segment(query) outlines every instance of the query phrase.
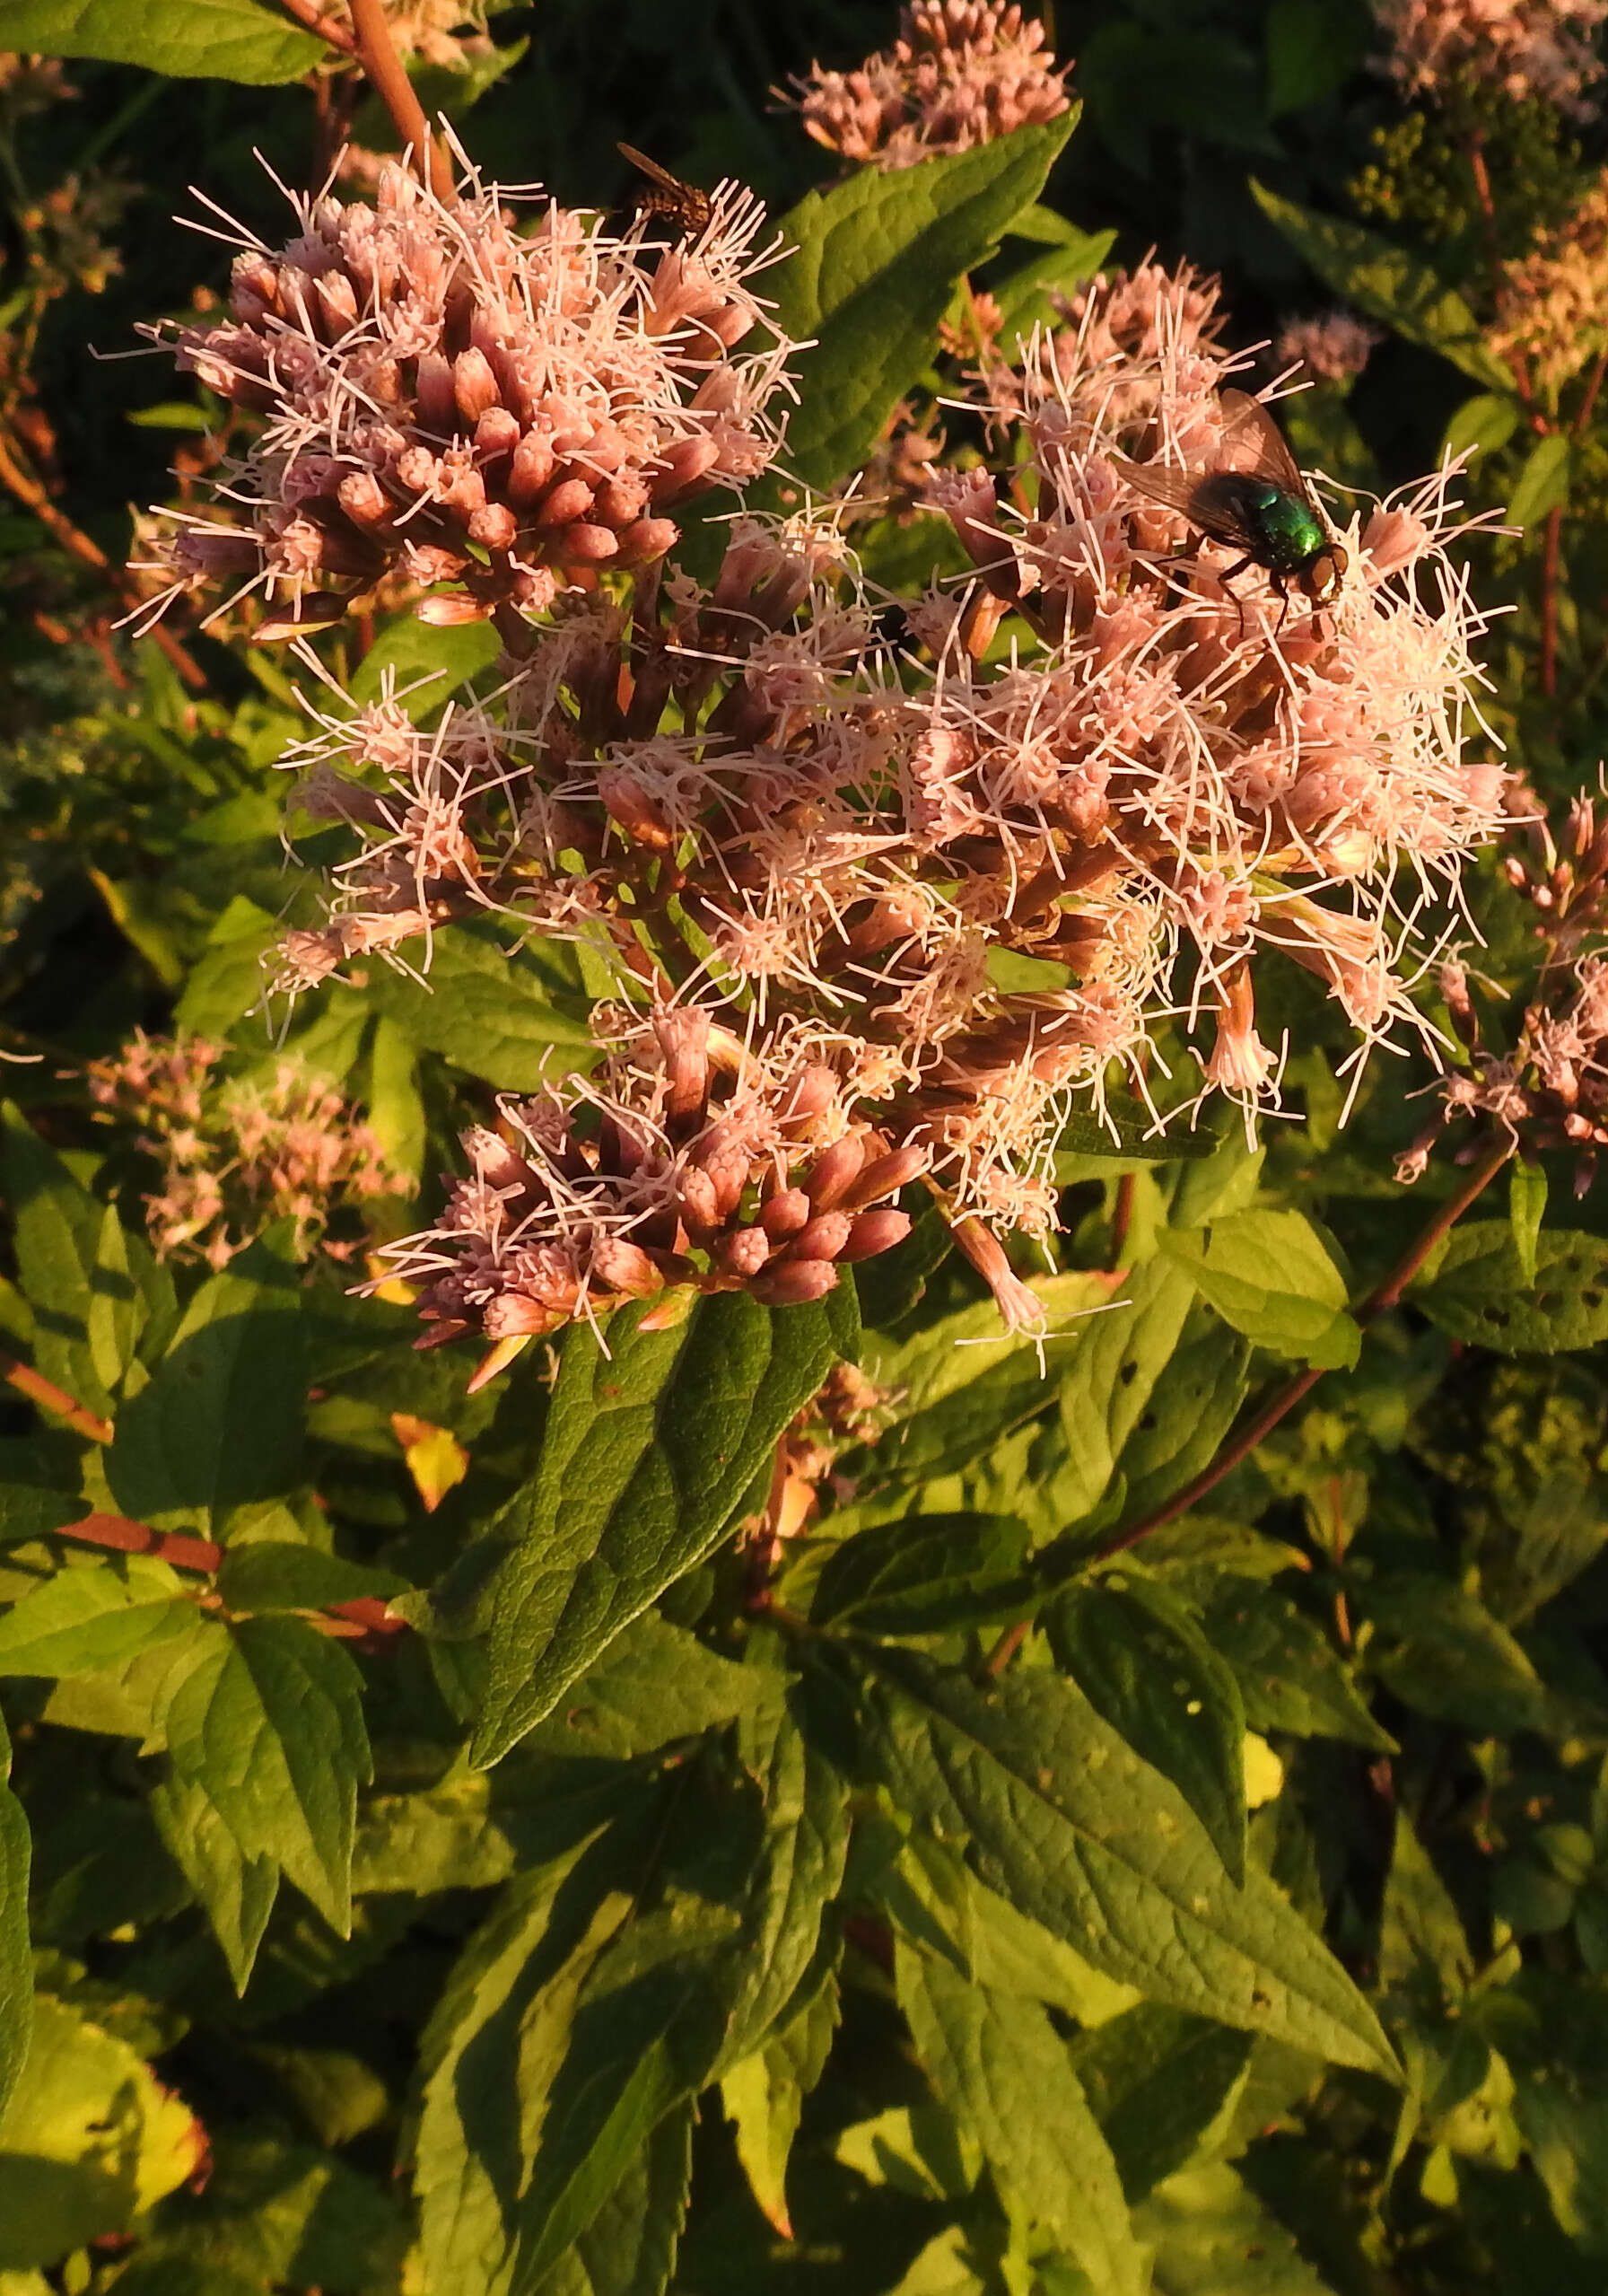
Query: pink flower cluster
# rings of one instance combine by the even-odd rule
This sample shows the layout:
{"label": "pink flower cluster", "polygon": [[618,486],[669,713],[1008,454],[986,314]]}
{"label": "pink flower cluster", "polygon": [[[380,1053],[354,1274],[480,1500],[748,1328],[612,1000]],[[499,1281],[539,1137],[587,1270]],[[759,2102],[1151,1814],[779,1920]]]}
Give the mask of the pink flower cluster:
{"label": "pink flower cluster", "polygon": [[565,598],[488,702],[469,700],[416,727],[395,694],[357,713],[327,712],[293,757],[302,809],[354,834],[328,924],[284,943],[284,985],[312,985],[359,952],[396,953],[476,913],[584,943],[615,985],[594,1022],[603,1068],[505,1107],[500,1130],[469,1135],[470,1171],[437,1228],[395,1249],[441,1332],[476,1327],[500,1344],[649,1292],[747,1287],[766,1301],[820,1296],[842,1264],[897,1239],[891,1192],[920,1172],[1013,1320],[1034,1311],[997,1239],[1054,1224],[1056,1145],[1070,1104],[1125,1073],[1139,1087],[1193,1038],[1205,1081],[1254,1108],[1275,1098],[1280,1056],[1256,1032],[1254,977],[1280,957],[1317,977],[1368,1044],[1420,1019],[1410,995],[1431,908],[1501,817],[1505,774],[1490,757],[1465,760],[1477,614],[1446,547],[1458,530],[1442,477],[1343,527],[1348,571],[1330,605],[1282,604],[1254,567],[1226,585],[1229,555],[1124,478],[1124,460],[1198,471],[1226,448],[1215,289],[1152,266],[1095,284],[1017,371],[991,377],[1005,487],[985,469],[933,468],[926,500],[953,524],[976,574],[905,603],[902,635],[890,637],[831,522],[739,521],[712,583],[650,569],[626,595]]}
{"label": "pink flower cluster", "polygon": [[1587,92],[1602,76],[1604,66],[1593,43],[1608,13],[1608,0],[1377,0],[1377,12],[1391,48],[1387,69],[1407,93],[1440,97],[1458,83],[1471,81],[1499,90],[1513,100],[1538,99],[1580,120],[1595,110]]}
{"label": "pink flower cluster", "polygon": [[746,280],[778,250],[756,251],[764,213],[747,193],[723,188],[706,227],[686,244],[652,247],[643,223],[614,237],[590,217],[548,204],[529,233],[520,232],[497,191],[472,182],[447,206],[395,164],[384,171],[376,205],[295,197],[300,232],[279,250],[251,238],[232,264],[229,320],[178,329],[179,366],[264,422],[247,456],[230,469],[223,492],[238,519],[181,523],[167,554],[177,589],[231,579],[275,600],[263,636],[333,621],[389,574],[418,585],[459,584],[420,609],[435,621],[540,612],[566,583],[658,559],[676,538],[677,508],[710,486],[741,486],[767,465],[777,442],[766,416],[789,346],[772,333],[758,351],[733,355],[761,316]]}
{"label": "pink flower cluster", "polygon": [[90,1091],[100,1106],[132,1117],[144,1127],[140,1144],[163,1163],[162,1187],[146,1200],[148,1227],[159,1258],[198,1258],[218,1270],[267,1226],[288,1218],[293,1224],[296,1256],[305,1258],[318,1243],[338,1258],[350,1256],[354,1244],[331,1241],[326,1230],[338,1210],[385,1195],[407,1196],[411,1183],[389,1169],[379,1140],[339,1093],[306,1074],[293,1060],[280,1061],[267,1082],[229,1082],[218,1073],[225,1048],[196,1036],[163,1040],[137,1031],[119,1054],[89,1067]]}
{"label": "pink flower cluster", "polygon": [[1275,355],[1281,368],[1301,365],[1311,377],[1342,383],[1361,373],[1381,337],[1380,331],[1349,311],[1337,310],[1322,315],[1285,322],[1275,341]]}
{"label": "pink flower cluster", "polygon": [[1397,1162],[1397,1178],[1409,1183],[1420,1176],[1445,1126],[1456,1117],[1490,1117],[1529,1156],[1546,1150],[1576,1152],[1576,1193],[1587,1192],[1608,1140],[1608,959],[1601,950],[1608,927],[1608,826],[1594,800],[1576,797],[1557,840],[1537,800],[1524,791],[1523,836],[1530,853],[1509,852],[1503,873],[1534,908],[1547,955],[1516,1039],[1505,1052],[1485,1044],[1466,967],[1453,961],[1441,968],[1440,990],[1467,1061],[1440,1083],[1438,1115]]}
{"label": "pink flower cluster", "polygon": [[798,95],[790,99],[812,138],[853,162],[870,162],[885,171],[904,168],[928,157],[968,150],[1029,124],[1048,122],[1069,108],[1064,83],[1071,66],[1057,66],[1043,24],[1003,0],[913,0],[901,11],[900,33],[891,50],[875,55],[849,73],[813,69],[793,80]]}

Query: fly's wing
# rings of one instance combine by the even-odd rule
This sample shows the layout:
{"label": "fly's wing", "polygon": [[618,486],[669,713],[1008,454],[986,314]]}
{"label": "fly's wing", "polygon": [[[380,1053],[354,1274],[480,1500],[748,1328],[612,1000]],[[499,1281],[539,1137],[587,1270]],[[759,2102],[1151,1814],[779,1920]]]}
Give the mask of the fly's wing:
{"label": "fly's wing", "polygon": [[1266,480],[1281,491],[1309,501],[1309,490],[1281,432],[1263,404],[1240,390],[1225,390],[1219,400],[1224,418],[1223,437],[1215,467]]}
{"label": "fly's wing", "polygon": [[1109,458],[1134,490],[1182,515],[1208,538],[1231,548],[1245,548],[1248,531],[1231,498],[1233,490],[1213,484],[1219,474],[1181,471],[1157,462],[1137,464],[1124,457],[1114,455]]}

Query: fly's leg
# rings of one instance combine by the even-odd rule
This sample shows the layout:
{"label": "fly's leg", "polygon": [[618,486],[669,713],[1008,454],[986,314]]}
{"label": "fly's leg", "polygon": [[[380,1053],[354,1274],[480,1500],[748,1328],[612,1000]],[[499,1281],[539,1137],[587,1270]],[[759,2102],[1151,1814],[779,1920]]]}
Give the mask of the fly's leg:
{"label": "fly's leg", "polygon": [[1234,600],[1238,622],[1237,640],[1243,642],[1245,633],[1245,627],[1243,604],[1238,593],[1232,587],[1234,579],[1254,563],[1253,554],[1246,554],[1232,566],[1219,576],[1219,583]]}

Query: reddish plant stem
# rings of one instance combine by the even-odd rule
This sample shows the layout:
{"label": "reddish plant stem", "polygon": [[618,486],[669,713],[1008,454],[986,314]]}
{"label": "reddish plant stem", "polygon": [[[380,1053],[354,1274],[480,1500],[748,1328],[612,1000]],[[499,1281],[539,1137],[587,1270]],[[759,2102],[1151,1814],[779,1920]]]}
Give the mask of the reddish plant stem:
{"label": "reddish plant stem", "polygon": [[1571,438],[1577,441],[1583,437],[1591,421],[1608,364],[1608,343],[1599,352],[1594,364],[1584,397],[1570,430]]}
{"label": "reddish plant stem", "polygon": [[449,204],[456,199],[456,187],[450,158],[431,133],[425,116],[395,47],[381,0],[349,0],[356,55],[365,74],[389,112],[405,145],[410,149],[415,171],[438,199]]}
{"label": "reddish plant stem", "polygon": [[1109,1265],[1112,1271],[1120,1271],[1132,1222],[1135,1191],[1135,1175],[1127,1172],[1117,1180],[1113,1213]]}
{"label": "reddish plant stem", "polygon": [[346,27],[326,16],[317,0],[281,0],[281,5],[303,27],[345,55],[356,55],[356,42],[352,33]]}
{"label": "reddish plant stem", "polygon": [[[115,573],[106,555],[94,541],[59,510],[40,481],[27,470],[15,455],[12,440],[0,429],[0,483],[30,511],[68,553],[91,568],[109,577],[127,604],[139,602]],[[197,690],[205,686],[205,674],[180,643],[159,623],[149,633],[187,685]]]}
{"label": "reddish plant stem", "polygon": [[[1278,1389],[1229,1437],[1203,1471],[1166,1502],[1099,1549],[1101,1558],[1129,1549],[1150,1531],[1187,1511],[1243,1461],[1324,1376],[1323,1367],[1308,1367]],[[1473,1162],[1457,1192],[1436,1212],[1394,1266],[1352,1313],[1362,1326],[1394,1306],[1439,1242],[1511,1159],[1516,1144],[1504,1138],[1493,1144]]]}
{"label": "reddish plant stem", "polygon": [[220,1567],[224,1550],[214,1542],[181,1533],[163,1533],[142,1522],[117,1515],[93,1512],[77,1522],[58,1528],[50,1535],[111,1550],[147,1555],[178,1568],[212,1574]]}
{"label": "reddish plant stem", "polygon": [[[225,1550],[216,1543],[188,1534],[162,1532],[144,1523],[121,1516],[93,1512],[74,1523],[57,1528],[50,1535],[111,1551],[145,1555],[178,1569],[214,1575],[223,1562]],[[319,1631],[333,1638],[377,1643],[407,1631],[407,1621],[390,1616],[384,1600],[371,1596],[332,1605],[322,1610],[297,1613]]]}
{"label": "reddish plant stem", "polygon": [[35,1370],[6,1355],[0,1355],[0,1378],[39,1407],[60,1419],[74,1431],[99,1443],[109,1443],[113,1439],[114,1427]]}
{"label": "reddish plant stem", "polygon": [[[1097,1550],[1099,1560],[1123,1552],[1197,1503],[1242,1462],[1324,1376],[1323,1369],[1309,1367],[1276,1389],[1228,1439],[1204,1470],[1166,1502]],[[1504,1139],[1492,1144],[1472,1165],[1461,1187],[1438,1208],[1378,1284],[1352,1312],[1360,1325],[1395,1306],[1434,1249],[1511,1159],[1516,1143]],[[986,1674],[997,1678],[1014,1657],[1029,1630],[1031,1620],[1022,1620],[1003,1631],[984,1662]]]}

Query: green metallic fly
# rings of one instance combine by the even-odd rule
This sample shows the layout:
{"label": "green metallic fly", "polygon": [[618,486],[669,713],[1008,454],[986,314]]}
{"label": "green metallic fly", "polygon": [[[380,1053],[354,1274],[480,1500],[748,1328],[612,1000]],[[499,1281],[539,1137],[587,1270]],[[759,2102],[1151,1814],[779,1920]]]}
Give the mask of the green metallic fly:
{"label": "green metallic fly", "polygon": [[1264,407],[1244,392],[1226,390],[1219,399],[1225,420],[1219,460],[1209,470],[1190,472],[1113,457],[1128,482],[1140,493],[1180,513],[1210,539],[1244,554],[1220,578],[1226,586],[1252,564],[1265,571],[1284,604],[1278,627],[1281,630],[1293,583],[1316,607],[1332,603],[1348,566],[1348,552],[1330,533],[1283,437]]}

